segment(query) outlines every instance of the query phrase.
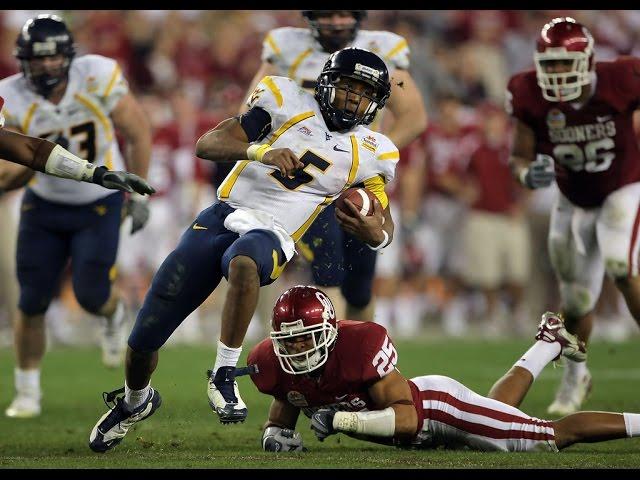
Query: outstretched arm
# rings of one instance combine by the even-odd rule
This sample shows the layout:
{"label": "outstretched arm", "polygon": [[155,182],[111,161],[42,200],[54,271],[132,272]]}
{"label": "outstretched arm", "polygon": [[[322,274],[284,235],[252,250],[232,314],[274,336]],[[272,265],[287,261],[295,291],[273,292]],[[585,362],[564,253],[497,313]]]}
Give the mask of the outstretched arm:
{"label": "outstretched arm", "polygon": [[385,133],[399,149],[403,148],[416,138],[426,129],[428,121],[423,99],[421,94],[409,72],[405,70],[398,69],[393,73],[391,94],[388,101],[387,108],[393,113],[393,122],[390,128]]}

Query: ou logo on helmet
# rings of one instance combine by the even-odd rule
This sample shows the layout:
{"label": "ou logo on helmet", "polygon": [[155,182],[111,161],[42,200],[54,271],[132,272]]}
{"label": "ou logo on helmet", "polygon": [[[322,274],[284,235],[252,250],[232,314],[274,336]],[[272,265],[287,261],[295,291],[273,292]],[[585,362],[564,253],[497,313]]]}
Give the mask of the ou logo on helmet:
{"label": "ou logo on helmet", "polygon": [[321,304],[323,305],[324,309],[322,316],[324,321],[327,321],[335,317],[335,311],[332,303],[330,299],[322,292],[315,292],[316,297]]}

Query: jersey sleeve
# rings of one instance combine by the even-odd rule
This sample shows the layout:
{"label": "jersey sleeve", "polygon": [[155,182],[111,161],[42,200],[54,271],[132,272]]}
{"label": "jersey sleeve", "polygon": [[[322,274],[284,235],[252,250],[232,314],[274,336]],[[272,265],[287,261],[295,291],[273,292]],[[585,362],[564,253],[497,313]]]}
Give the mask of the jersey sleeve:
{"label": "jersey sleeve", "polygon": [[379,135],[380,144],[375,153],[376,157],[376,164],[380,174],[383,176],[385,183],[390,183],[395,178],[396,168],[400,158],[399,151],[395,145],[386,136]]}
{"label": "jersey sleeve", "polygon": [[618,84],[619,88],[621,94],[626,95],[630,102],[636,105],[640,104],[640,58],[625,56],[617,60],[617,63],[621,71],[617,77],[623,81]]}
{"label": "jersey sleeve", "polygon": [[519,74],[514,76],[509,80],[505,97],[505,110],[509,115],[514,117],[528,125],[532,125],[532,120],[528,114],[525,102],[528,96],[525,79],[521,74]]}
{"label": "jersey sleeve", "polygon": [[378,324],[371,322],[367,322],[366,327],[362,334],[362,344],[365,345],[363,356],[364,363],[362,370],[361,379],[364,384],[370,385],[383,378],[394,370],[398,360],[397,352],[385,328]]}
{"label": "jersey sleeve", "polygon": [[118,63],[113,59],[97,55],[92,55],[91,62],[91,70],[87,79],[87,89],[97,97],[104,107],[106,112],[109,113],[115,108],[121,98],[129,92],[129,87],[127,82]]}
{"label": "jersey sleeve", "polygon": [[250,365],[256,364],[257,368],[257,373],[251,374],[250,376],[257,389],[262,393],[279,398],[277,370],[279,367],[269,339],[265,339],[253,348],[249,354],[247,360],[247,364]]}
{"label": "jersey sleeve", "polygon": [[386,32],[385,44],[384,59],[394,68],[405,70],[408,70],[410,66],[410,49],[407,40],[403,37],[397,34],[390,32]]}
{"label": "jersey sleeve", "polygon": [[275,29],[268,32],[263,41],[261,59],[263,62],[267,62],[273,64],[278,64],[282,62],[282,53],[281,49],[282,41],[282,29]]}

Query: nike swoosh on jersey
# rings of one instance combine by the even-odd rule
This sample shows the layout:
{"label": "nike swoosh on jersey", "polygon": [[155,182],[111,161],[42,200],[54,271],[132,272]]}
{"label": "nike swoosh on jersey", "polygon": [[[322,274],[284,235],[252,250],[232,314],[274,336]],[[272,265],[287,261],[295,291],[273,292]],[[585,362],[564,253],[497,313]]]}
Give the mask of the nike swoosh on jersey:
{"label": "nike swoosh on jersey", "polygon": [[191,229],[198,230],[207,230],[208,228],[197,224],[196,222]]}
{"label": "nike swoosh on jersey", "polygon": [[333,148],[335,151],[346,152],[344,153],[349,153],[348,150],[345,150],[341,149],[336,145],[335,144]]}

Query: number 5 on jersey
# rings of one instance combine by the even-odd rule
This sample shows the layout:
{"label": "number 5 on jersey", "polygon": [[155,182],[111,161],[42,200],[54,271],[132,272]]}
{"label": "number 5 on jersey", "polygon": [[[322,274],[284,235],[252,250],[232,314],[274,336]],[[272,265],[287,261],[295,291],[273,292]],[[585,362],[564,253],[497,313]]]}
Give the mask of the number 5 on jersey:
{"label": "number 5 on jersey", "polygon": [[397,362],[397,353],[388,336],[386,335],[381,349],[374,357],[372,361],[372,365],[377,368],[378,374],[382,377],[388,374],[394,369]]}

